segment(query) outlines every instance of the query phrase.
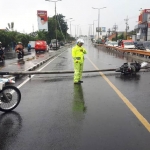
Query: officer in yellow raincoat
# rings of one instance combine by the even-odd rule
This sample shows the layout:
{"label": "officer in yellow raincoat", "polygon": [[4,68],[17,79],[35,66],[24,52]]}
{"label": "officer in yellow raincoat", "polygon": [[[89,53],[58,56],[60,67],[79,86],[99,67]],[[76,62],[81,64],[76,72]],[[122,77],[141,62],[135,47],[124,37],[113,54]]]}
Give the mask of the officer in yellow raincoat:
{"label": "officer in yellow raincoat", "polygon": [[84,54],[88,53],[87,52],[84,47],[81,46],[84,44],[84,40],[83,39],[79,39],[77,40],[77,44],[76,46],[72,48],[72,55],[74,63],[74,84],[79,84],[84,82],[80,80],[82,79],[82,76],[83,69],[84,59]]}

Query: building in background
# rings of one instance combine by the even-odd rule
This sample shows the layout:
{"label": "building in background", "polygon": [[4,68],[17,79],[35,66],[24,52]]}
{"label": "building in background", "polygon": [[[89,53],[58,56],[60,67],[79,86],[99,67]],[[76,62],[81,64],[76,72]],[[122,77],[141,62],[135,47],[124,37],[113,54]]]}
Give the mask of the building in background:
{"label": "building in background", "polygon": [[37,10],[37,16],[38,26],[38,30],[43,30],[48,31],[48,22],[47,11],[39,10]]}
{"label": "building in background", "polygon": [[139,16],[138,21],[138,25],[135,26],[136,34],[136,40],[139,41],[150,41],[150,9],[145,9],[143,10],[142,10]]}

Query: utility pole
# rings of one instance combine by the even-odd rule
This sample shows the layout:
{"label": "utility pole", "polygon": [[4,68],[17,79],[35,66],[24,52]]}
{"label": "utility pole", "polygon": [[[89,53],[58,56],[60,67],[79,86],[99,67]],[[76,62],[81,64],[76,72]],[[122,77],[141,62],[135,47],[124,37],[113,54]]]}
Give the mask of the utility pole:
{"label": "utility pole", "polygon": [[128,15],[126,19],[124,19],[126,26],[126,30],[125,28],[126,32],[126,41],[127,39],[127,31],[129,30],[128,19],[129,21],[128,17]]}
{"label": "utility pole", "polygon": [[111,33],[110,27],[107,32],[108,32],[108,36],[110,36],[110,31]]}
{"label": "utility pole", "polygon": [[107,7],[97,8],[92,7],[93,9],[97,9],[98,10],[98,32],[97,30],[98,34],[98,41],[99,39],[99,33],[100,32],[100,36],[102,32],[100,31],[99,31],[100,29],[100,10],[105,8]]}
{"label": "utility pole", "polygon": [[117,32],[118,28],[118,24],[117,26],[115,22],[115,26],[114,24],[113,29],[116,34],[116,40],[117,42],[117,38],[118,34]]}
{"label": "utility pole", "polygon": [[56,14],[57,16],[56,9],[56,4],[58,1],[62,1],[60,0],[53,1],[49,0],[45,0],[45,1],[54,2],[55,4],[55,30],[56,42],[56,49],[57,47],[57,17]]}

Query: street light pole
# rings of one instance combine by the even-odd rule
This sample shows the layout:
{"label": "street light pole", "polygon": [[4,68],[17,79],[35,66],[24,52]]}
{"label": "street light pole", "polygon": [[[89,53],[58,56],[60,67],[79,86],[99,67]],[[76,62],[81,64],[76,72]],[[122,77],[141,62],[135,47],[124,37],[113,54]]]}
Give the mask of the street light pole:
{"label": "street light pole", "polygon": [[55,4],[55,30],[56,42],[56,50],[57,48],[57,23],[56,10],[56,2],[60,1],[62,0],[55,0],[57,1],[50,0],[46,0],[44,1],[54,2]]}
{"label": "street light pole", "polygon": [[[66,43],[67,41],[67,29],[66,31]],[[67,19],[66,20],[66,24],[68,20],[73,19],[71,18]]]}
{"label": "street light pole", "polygon": [[77,39],[78,37],[78,29],[80,25],[79,23],[77,26]]}
{"label": "street light pole", "polygon": [[94,24],[89,24],[89,34],[91,37],[92,33],[92,25]]}
{"label": "street light pole", "polygon": [[77,39],[77,29],[79,25],[74,25],[75,27],[75,39]]}
{"label": "street light pole", "polygon": [[97,8],[92,7],[93,9],[97,9],[98,11],[98,40],[99,38],[99,33],[100,21],[100,10],[105,8],[107,7]]}
{"label": "street light pole", "polygon": [[93,20],[93,37],[94,35],[94,21],[98,21],[97,20]]}
{"label": "street light pole", "polygon": [[70,38],[71,36],[71,22],[75,20],[71,20],[70,23]]}

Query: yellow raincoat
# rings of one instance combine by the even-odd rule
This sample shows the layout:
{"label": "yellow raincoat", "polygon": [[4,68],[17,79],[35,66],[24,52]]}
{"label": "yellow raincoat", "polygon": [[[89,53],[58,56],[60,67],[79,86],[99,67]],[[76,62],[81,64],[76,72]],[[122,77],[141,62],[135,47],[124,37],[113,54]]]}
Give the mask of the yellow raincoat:
{"label": "yellow raincoat", "polygon": [[84,59],[84,54],[88,53],[87,52],[84,47],[81,46],[81,47],[77,45],[76,46],[72,48],[72,55],[74,63],[74,83],[77,82],[79,82],[82,78],[83,67]]}

